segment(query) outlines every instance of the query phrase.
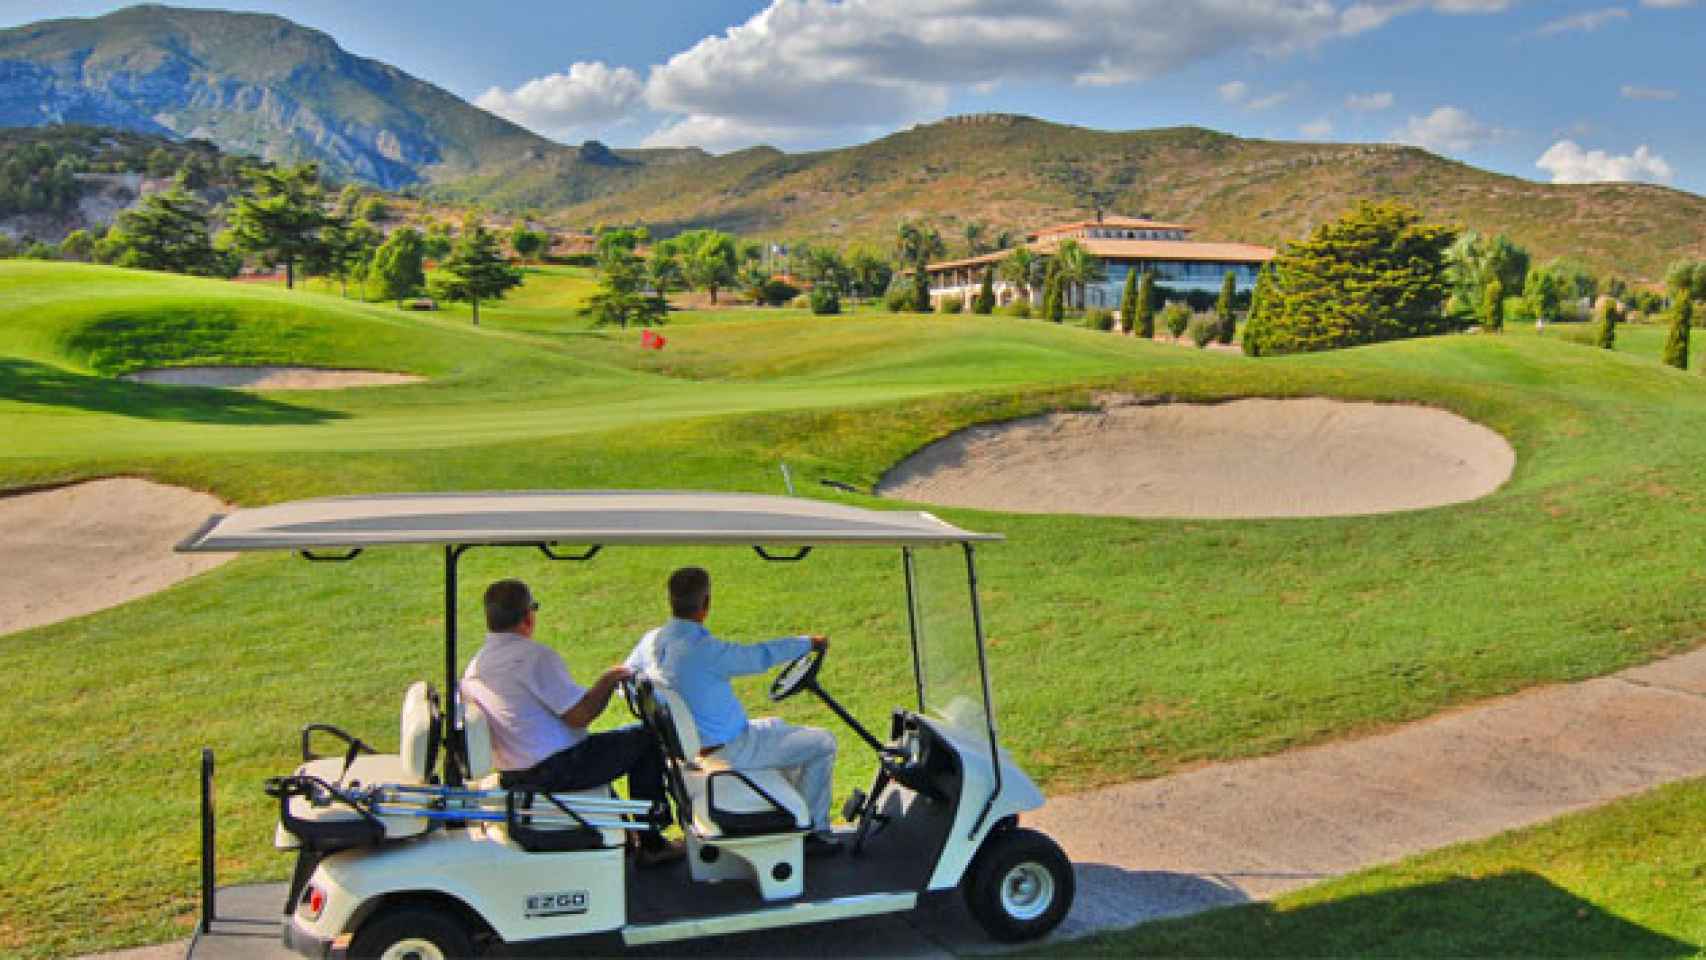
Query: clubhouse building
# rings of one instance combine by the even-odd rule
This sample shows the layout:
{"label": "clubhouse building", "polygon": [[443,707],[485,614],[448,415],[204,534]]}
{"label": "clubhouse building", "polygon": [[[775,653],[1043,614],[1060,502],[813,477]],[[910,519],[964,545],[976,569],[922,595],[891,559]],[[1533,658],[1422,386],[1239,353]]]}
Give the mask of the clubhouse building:
{"label": "clubhouse building", "polygon": [[[1027,235],[1025,246],[1042,257],[1052,256],[1063,240],[1072,239],[1102,263],[1106,276],[1085,289],[1085,306],[1116,309],[1129,272],[1154,272],[1157,284],[1180,293],[1195,290],[1218,293],[1227,272],[1233,273],[1239,292],[1253,289],[1259,270],[1276,255],[1270,247],[1239,243],[1201,242],[1190,239],[1193,226],[1127,217],[1107,216],[1052,226]],[[1008,304],[1028,295],[1033,305],[1041,303],[1041,283],[1031,290],[999,278],[998,265],[1012,253],[1009,249],[974,257],[928,264],[932,302],[958,295],[968,303],[979,291],[986,270],[998,270],[993,284],[998,304]]]}

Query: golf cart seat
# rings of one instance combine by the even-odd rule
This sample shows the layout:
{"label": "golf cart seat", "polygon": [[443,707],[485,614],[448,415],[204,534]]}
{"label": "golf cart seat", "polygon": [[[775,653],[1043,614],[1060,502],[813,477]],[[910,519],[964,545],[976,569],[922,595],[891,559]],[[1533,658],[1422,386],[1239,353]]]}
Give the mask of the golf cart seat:
{"label": "golf cart seat", "polygon": [[777,770],[735,770],[713,756],[701,757],[701,740],[689,709],[676,690],[647,678],[637,684],[640,713],[660,740],[666,760],[669,784],[685,827],[691,875],[696,882],[744,879],[754,882],[765,901],[798,897],[803,891],[803,835],[812,825],[806,804],[792,784]]}
{"label": "golf cart seat", "polygon": [[[463,738],[467,757],[467,777],[469,785],[475,789],[487,791],[502,791],[501,774],[495,767],[490,724],[479,702],[485,688],[477,679],[463,679],[459,686],[464,712]],[[619,829],[584,830],[538,829],[511,830],[506,823],[493,823],[486,826],[487,833],[500,841],[512,840],[525,849],[538,852],[562,852],[568,850],[623,846],[626,839],[624,831]],[[520,824],[528,823],[527,812],[535,811],[548,816],[554,814],[552,802],[544,795],[514,790],[512,800]],[[617,796],[611,784],[580,791],[556,791],[549,795],[565,801],[575,798],[602,800]]]}
{"label": "golf cart seat", "polygon": [[[406,690],[401,712],[398,754],[380,754],[361,741],[328,724],[313,724],[303,729],[304,761],[293,774],[341,791],[384,784],[423,785],[434,781],[441,736],[439,699],[431,684],[418,680]],[[427,830],[429,821],[415,817],[374,817],[341,802],[318,802],[308,795],[296,794],[281,798],[281,817],[275,833],[275,846],[284,849],[298,848],[305,839],[315,846],[337,848],[419,835]],[[347,750],[343,756],[314,757],[308,746],[313,732],[329,733],[346,742]],[[484,763],[490,767],[489,732],[484,739]],[[480,730],[485,731],[484,714],[478,716]]]}

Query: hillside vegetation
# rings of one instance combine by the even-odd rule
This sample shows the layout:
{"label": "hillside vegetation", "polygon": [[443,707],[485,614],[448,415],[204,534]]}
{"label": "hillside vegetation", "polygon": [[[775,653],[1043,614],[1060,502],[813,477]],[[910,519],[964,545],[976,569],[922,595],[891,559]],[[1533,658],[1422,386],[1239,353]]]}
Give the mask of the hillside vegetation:
{"label": "hillside vegetation", "polygon": [[1542,260],[1569,254],[1601,273],[1656,283],[1673,259],[1706,256],[1706,197],[1646,184],[1552,185],[1491,173],[1414,148],[1391,145],[1294,143],[1246,139],[1197,128],[1107,132],[1000,114],[925,125],[852,148],[794,155],[763,148],[647,169],[629,189],[561,207],[560,217],[572,224],[644,222],[663,232],[704,225],[750,234],[829,240],[866,239],[888,246],[901,219],[928,220],[950,239],[970,220],[1015,233],[1102,210],[1187,222],[1200,227],[1199,238],[1278,244],[1300,237],[1364,199],[1398,199],[1414,205],[1433,221],[1511,236]]}

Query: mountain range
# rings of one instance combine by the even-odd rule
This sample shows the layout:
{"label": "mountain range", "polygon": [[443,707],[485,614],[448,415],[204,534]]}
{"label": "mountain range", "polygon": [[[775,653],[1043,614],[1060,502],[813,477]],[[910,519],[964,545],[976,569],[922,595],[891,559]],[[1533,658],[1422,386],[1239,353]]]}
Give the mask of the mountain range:
{"label": "mountain range", "polygon": [[1597,270],[1653,281],[1673,258],[1706,256],[1706,198],[1650,184],[1549,185],[1488,172],[1408,146],[1253,141],[1195,127],[1110,133],[1003,114],[955,118],[906,130],[863,145],[794,155],[763,146],[716,157],[698,149],[630,150],[549,141],[386,64],[345,52],[331,37],[276,16],[148,5],[89,19],[48,20],[0,32],[0,127],[83,123],[211,141],[226,150],[286,161],[314,159],[334,176],[499,208],[539,209],[561,224],[644,223],[665,234],[691,226],[713,226],[758,236],[888,243],[899,220],[922,217],[953,240],[972,222],[1015,233],[1098,210],[1193,222],[1204,237],[1276,244],[1298,236],[1364,197],[1405,199],[1439,221],[1512,236],[1542,258],[1573,255]]}

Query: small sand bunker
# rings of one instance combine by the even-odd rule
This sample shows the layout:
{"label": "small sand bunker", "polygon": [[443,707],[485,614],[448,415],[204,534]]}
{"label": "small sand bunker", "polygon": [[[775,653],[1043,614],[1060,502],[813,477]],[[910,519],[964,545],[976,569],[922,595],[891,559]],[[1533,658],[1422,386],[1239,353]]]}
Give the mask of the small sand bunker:
{"label": "small sand bunker", "polygon": [[121,379],[154,384],[257,390],[317,390],[396,385],[422,382],[423,378],[411,375],[376,371],[282,366],[186,366],[143,370],[122,375]]}
{"label": "small sand bunker", "polygon": [[1513,449],[1499,434],[1454,414],[1428,407],[1302,399],[1249,399],[1217,404],[1119,404],[1089,413],[1059,413],[967,429],[923,449],[889,471],[877,489],[881,495],[914,501],[1015,512],[1169,517],[1242,518],[1358,515],[1410,510],[1471,500],[1490,494],[1509,478],[1516,462]]}
{"label": "small sand bunker", "polygon": [[229,554],[173,554],[172,547],[225,505],[211,495],[136,479],[126,478],[88,482],[44,491],[0,496],[0,635],[101,610],[162,589],[229,560]]}

